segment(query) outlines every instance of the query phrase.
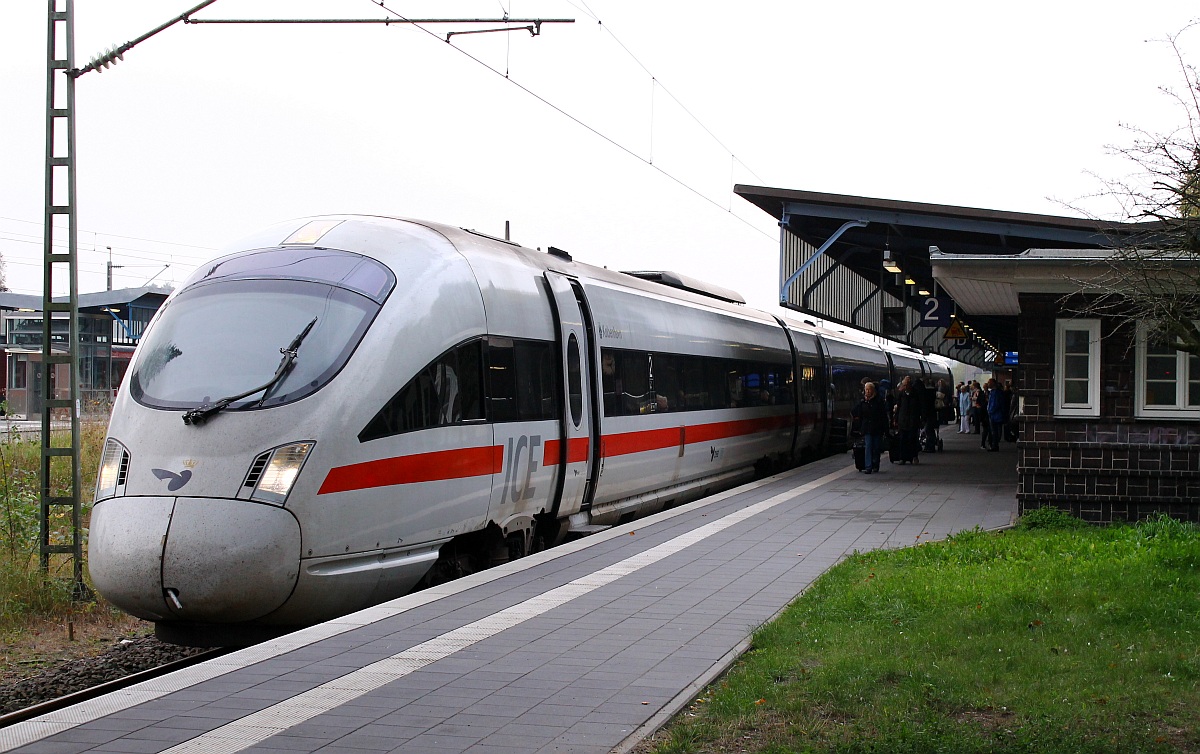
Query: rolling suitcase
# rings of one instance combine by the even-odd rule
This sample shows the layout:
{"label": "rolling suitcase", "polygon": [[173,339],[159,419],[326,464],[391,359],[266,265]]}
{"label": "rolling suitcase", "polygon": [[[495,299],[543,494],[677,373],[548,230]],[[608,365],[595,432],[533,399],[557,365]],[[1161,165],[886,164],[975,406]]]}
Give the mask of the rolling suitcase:
{"label": "rolling suitcase", "polygon": [[853,447],[853,456],[856,470],[861,471],[866,468],[865,449],[865,445],[858,441]]}

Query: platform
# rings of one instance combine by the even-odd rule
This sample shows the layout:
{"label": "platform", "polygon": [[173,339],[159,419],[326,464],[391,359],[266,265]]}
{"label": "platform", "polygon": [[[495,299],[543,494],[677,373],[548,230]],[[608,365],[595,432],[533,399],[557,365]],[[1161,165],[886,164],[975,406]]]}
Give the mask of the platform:
{"label": "platform", "polygon": [[668,719],[744,651],[752,631],[777,614],[828,568],[855,551],[912,545],[976,527],[993,529],[1011,525],[1016,515],[1016,449],[1007,443],[998,454],[979,450],[977,435],[959,435],[944,427],[945,453],[923,454],[919,465],[889,465],[875,476],[855,473],[849,454],[833,457],[424,592],[403,598],[0,731],[0,752],[321,752],[328,754],[392,752],[591,753],[626,751]]}

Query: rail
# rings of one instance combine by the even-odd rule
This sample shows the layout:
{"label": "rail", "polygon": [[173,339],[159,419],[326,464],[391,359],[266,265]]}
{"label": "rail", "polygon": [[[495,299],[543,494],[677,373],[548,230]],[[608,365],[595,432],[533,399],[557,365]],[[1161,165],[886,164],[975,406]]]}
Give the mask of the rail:
{"label": "rail", "polygon": [[238,648],[217,648],[176,660],[103,683],[22,709],[0,715],[0,728],[26,721],[39,716],[131,686],[137,683],[164,675],[223,655],[236,650]]}

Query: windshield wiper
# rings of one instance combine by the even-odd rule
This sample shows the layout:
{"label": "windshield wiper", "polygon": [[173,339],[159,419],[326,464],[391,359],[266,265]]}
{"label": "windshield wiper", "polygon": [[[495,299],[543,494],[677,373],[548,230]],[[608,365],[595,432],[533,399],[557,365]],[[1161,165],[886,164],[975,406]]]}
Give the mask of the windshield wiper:
{"label": "windshield wiper", "polygon": [[272,378],[264,384],[240,394],[223,398],[212,403],[207,403],[186,412],[182,417],[185,424],[190,425],[203,425],[209,417],[221,411],[234,402],[263,391],[268,391],[282,380],[295,364],[299,347],[317,322],[317,317],[314,317],[300,333],[296,336],[288,347],[279,349],[283,357]]}

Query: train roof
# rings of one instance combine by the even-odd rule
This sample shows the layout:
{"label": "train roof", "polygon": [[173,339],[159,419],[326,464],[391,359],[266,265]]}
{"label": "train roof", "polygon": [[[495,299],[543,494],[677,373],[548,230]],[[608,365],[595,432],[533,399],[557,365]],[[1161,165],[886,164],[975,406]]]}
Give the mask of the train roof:
{"label": "train roof", "polygon": [[462,251],[470,248],[487,249],[518,254],[531,264],[539,268],[583,276],[584,278],[694,304],[701,304],[732,314],[753,319],[772,321],[773,315],[746,305],[743,297],[735,291],[678,273],[667,271],[617,271],[580,261],[568,252],[552,247],[544,251],[523,246],[510,240],[501,239],[473,230],[431,222],[402,218],[389,218],[413,223],[440,233]]}
{"label": "train roof", "polygon": [[[257,245],[278,234],[278,228],[296,228],[317,220],[357,220],[371,222],[396,222],[424,228],[442,236],[462,254],[488,253],[517,258],[536,269],[549,270],[582,276],[586,280],[598,281],[621,288],[632,289],[694,305],[700,305],[720,310],[734,316],[766,322],[782,321],[791,329],[812,332],[824,338],[935,363],[950,363],[943,359],[936,359],[908,346],[890,341],[880,342],[824,327],[808,320],[800,322],[746,305],[742,296],[735,291],[672,271],[615,271],[576,260],[570,253],[551,246],[547,251],[529,248],[511,240],[498,238],[478,231],[431,221],[384,215],[337,214],[293,219],[264,230],[245,240]],[[237,249],[228,249],[226,253],[250,248],[244,245]]]}

